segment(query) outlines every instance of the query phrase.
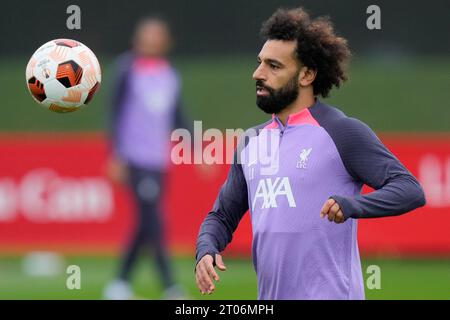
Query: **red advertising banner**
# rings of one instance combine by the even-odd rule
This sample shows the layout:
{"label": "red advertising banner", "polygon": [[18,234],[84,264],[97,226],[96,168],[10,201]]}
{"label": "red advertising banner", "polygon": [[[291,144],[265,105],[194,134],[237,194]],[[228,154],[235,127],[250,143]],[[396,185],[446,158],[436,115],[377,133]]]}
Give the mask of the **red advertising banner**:
{"label": "red advertising banner", "polygon": [[[103,173],[108,154],[106,140],[101,134],[59,134],[0,134],[0,252],[15,252],[27,250],[62,250],[66,252],[117,251],[127,240],[134,225],[133,204],[125,186],[111,184]],[[450,255],[450,134],[401,134],[380,136],[389,148],[421,182],[426,192],[427,206],[398,217],[364,220],[359,221],[359,245],[363,254],[439,254]],[[226,176],[227,165],[179,165],[171,168],[166,180],[163,204],[168,241],[173,249],[193,253],[200,224],[212,206],[218,191]],[[249,254],[251,245],[251,226],[248,213],[241,223],[227,252],[239,254]]]}

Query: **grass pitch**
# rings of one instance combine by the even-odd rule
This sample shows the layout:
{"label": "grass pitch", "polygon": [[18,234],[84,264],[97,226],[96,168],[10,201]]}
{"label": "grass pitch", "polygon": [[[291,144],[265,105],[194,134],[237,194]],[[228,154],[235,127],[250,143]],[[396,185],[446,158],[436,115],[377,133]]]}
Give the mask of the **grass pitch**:
{"label": "grass pitch", "polygon": [[[81,290],[70,290],[66,288],[66,280],[68,276],[64,271],[58,275],[46,277],[35,277],[27,275],[23,272],[22,265],[23,259],[18,256],[13,257],[0,257],[0,299],[101,299],[104,286],[114,276],[117,266],[117,260],[112,257],[92,257],[85,256],[65,257],[65,267],[74,264],[81,268]],[[365,282],[370,274],[365,272],[369,265],[378,265],[381,269],[381,289],[366,289],[366,299],[450,299],[450,260],[400,259],[379,259],[363,259],[363,271]],[[216,287],[216,292],[209,296],[202,296],[196,288],[193,270],[194,266],[192,258],[188,257],[177,257],[173,259],[177,278],[192,299],[257,299],[256,277],[250,259],[234,259],[225,257],[228,270],[220,274],[221,280]],[[137,296],[143,299],[160,299],[162,291],[152,261],[148,258],[142,258],[136,268],[133,278],[133,285]]]}

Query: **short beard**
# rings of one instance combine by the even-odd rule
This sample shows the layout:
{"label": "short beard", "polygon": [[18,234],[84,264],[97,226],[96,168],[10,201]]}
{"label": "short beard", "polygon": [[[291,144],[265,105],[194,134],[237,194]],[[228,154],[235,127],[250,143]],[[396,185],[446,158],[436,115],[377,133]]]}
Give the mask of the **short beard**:
{"label": "short beard", "polygon": [[269,92],[269,96],[257,96],[256,101],[257,106],[266,113],[271,114],[277,114],[295,101],[299,95],[298,80],[299,72],[294,77],[289,80],[287,84],[278,90],[265,86],[261,80],[257,80],[255,85],[265,88]]}

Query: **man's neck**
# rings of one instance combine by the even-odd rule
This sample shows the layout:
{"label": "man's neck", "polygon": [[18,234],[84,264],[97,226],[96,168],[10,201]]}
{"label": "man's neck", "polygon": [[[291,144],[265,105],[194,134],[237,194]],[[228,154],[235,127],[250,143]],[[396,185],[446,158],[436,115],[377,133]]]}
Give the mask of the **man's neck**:
{"label": "man's neck", "polygon": [[298,98],[290,105],[281,111],[277,114],[276,114],[280,120],[283,124],[284,125],[286,125],[287,119],[290,114],[298,113],[298,112],[311,106],[315,103],[315,97],[312,95],[308,95],[302,96],[299,94]]}

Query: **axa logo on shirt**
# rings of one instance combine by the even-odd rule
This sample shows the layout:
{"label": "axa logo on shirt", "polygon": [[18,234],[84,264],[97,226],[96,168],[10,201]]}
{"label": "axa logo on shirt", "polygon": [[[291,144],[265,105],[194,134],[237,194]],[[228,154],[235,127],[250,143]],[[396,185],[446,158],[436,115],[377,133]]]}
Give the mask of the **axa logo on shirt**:
{"label": "axa logo on shirt", "polygon": [[291,186],[288,177],[277,177],[275,178],[270,178],[260,179],[255,193],[253,198],[252,209],[253,211],[257,202],[259,199],[261,203],[261,209],[272,208],[278,208],[277,198],[281,196],[286,198],[289,205],[289,207],[296,207],[296,203],[293,196]]}

